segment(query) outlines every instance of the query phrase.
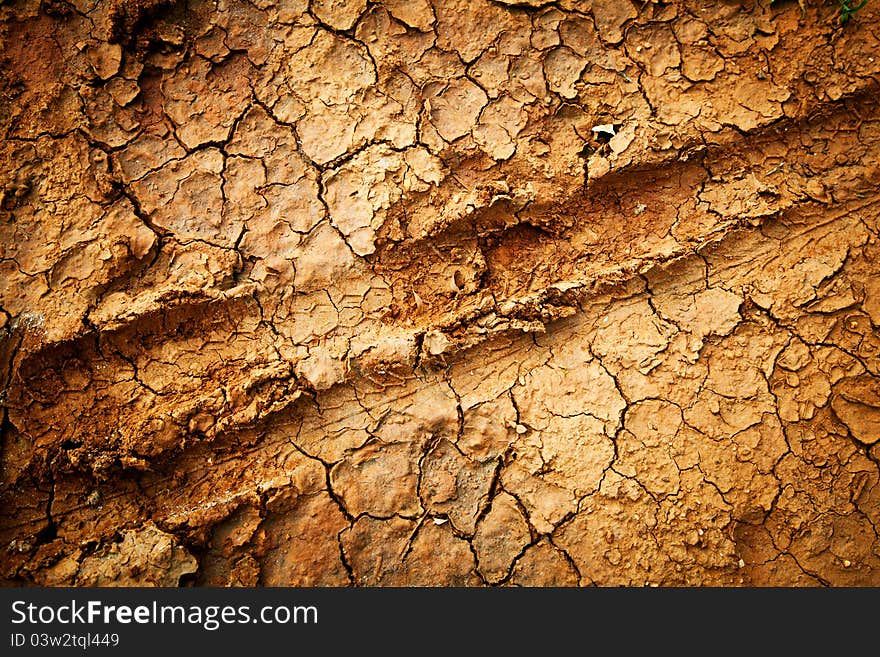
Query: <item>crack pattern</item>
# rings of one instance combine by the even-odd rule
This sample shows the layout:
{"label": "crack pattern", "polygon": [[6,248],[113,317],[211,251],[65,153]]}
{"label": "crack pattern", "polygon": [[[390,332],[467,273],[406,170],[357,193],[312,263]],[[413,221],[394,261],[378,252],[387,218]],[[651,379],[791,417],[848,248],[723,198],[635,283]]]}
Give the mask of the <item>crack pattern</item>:
{"label": "crack pattern", "polygon": [[0,153],[0,581],[17,584],[388,585],[875,585],[880,583],[880,310],[877,171],[880,157],[876,7],[866,6],[843,30],[828,19],[834,7],[688,2],[421,0],[247,2],[99,0],[87,6],[14,0],[1,5]]}

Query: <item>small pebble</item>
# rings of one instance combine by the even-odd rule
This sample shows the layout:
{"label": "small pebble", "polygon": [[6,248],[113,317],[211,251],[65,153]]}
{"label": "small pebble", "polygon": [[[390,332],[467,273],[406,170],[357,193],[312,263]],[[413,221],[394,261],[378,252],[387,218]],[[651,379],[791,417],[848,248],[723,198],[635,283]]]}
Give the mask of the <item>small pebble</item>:
{"label": "small pebble", "polygon": [[93,490],[88,497],[87,502],[91,507],[98,507],[101,501],[101,496],[99,490]]}

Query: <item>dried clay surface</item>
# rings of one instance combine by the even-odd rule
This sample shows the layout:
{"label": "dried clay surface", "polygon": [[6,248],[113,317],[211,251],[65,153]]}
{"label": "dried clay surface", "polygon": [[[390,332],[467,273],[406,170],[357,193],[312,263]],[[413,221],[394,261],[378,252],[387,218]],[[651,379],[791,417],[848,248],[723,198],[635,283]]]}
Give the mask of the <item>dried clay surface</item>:
{"label": "dried clay surface", "polygon": [[880,30],[880,3],[872,2],[841,26],[837,2],[745,0],[503,0],[8,0],[0,5],[0,407],[0,581],[8,585],[603,585],[880,585]]}

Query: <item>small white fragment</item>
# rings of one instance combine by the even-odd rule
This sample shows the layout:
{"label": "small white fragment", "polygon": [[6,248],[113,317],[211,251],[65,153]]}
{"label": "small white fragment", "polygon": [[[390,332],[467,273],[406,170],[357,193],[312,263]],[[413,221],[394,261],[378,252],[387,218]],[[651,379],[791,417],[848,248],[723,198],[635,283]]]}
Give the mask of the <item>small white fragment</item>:
{"label": "small white fragment", "polygon": [[845,568],[849,568],[852,565],[850,560],[845,560],[847,559],[843,560],[843,565]]}
{"label": "small white fragment", "polygon": [[740,558],[738,562],[738,566],[740,569],[744,568],[746,564],[742,558]]}
{"label": "small white fragment", "polygon": [[597,135],[602,134],[608,135],[610,137],[614,137],[617,133],[617,129],[614,124],[599,124],[591,128],[591,132],[597,133]]}
{"label": "small white fragment", "polygon": [[527,427],[521,424],[516,424],[515,430],[517,434],[521,435],[526,433],[527,431]]}
{"label": "small white fragment", "polygon": [[640,215],[646,211],[647,207],[644,203],[639,203],[635,206],[634,210],[634,214],[637,216]]}
{"label": "small white fragment", "polygon": [[435,525],[441,525],[445,524],[449,520],[446,518],[434,518],[433,521]]}

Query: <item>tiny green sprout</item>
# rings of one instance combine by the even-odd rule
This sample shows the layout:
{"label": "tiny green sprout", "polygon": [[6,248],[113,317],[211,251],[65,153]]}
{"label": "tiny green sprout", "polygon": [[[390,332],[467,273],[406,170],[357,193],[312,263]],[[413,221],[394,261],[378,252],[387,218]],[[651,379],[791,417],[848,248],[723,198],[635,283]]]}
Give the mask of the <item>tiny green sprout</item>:
{"label": "tiny green sprout", "polygon": [[845,23],[849,21],[855,13],[862,9],[867,4],[867,0],[862,0],[856,5],[850,3],[858,0],[840,0],[840,22]]}
{"label": "tiny green sprout", "polygon": [[[866,6],[868,0],[838,0],[840,9],[840,16],[839,20],[841,24],[848,22],[857,12]],[[797,0],[803,14],[806,14],[805,0]],[[770,0],[770,6],[779,0]]]}

